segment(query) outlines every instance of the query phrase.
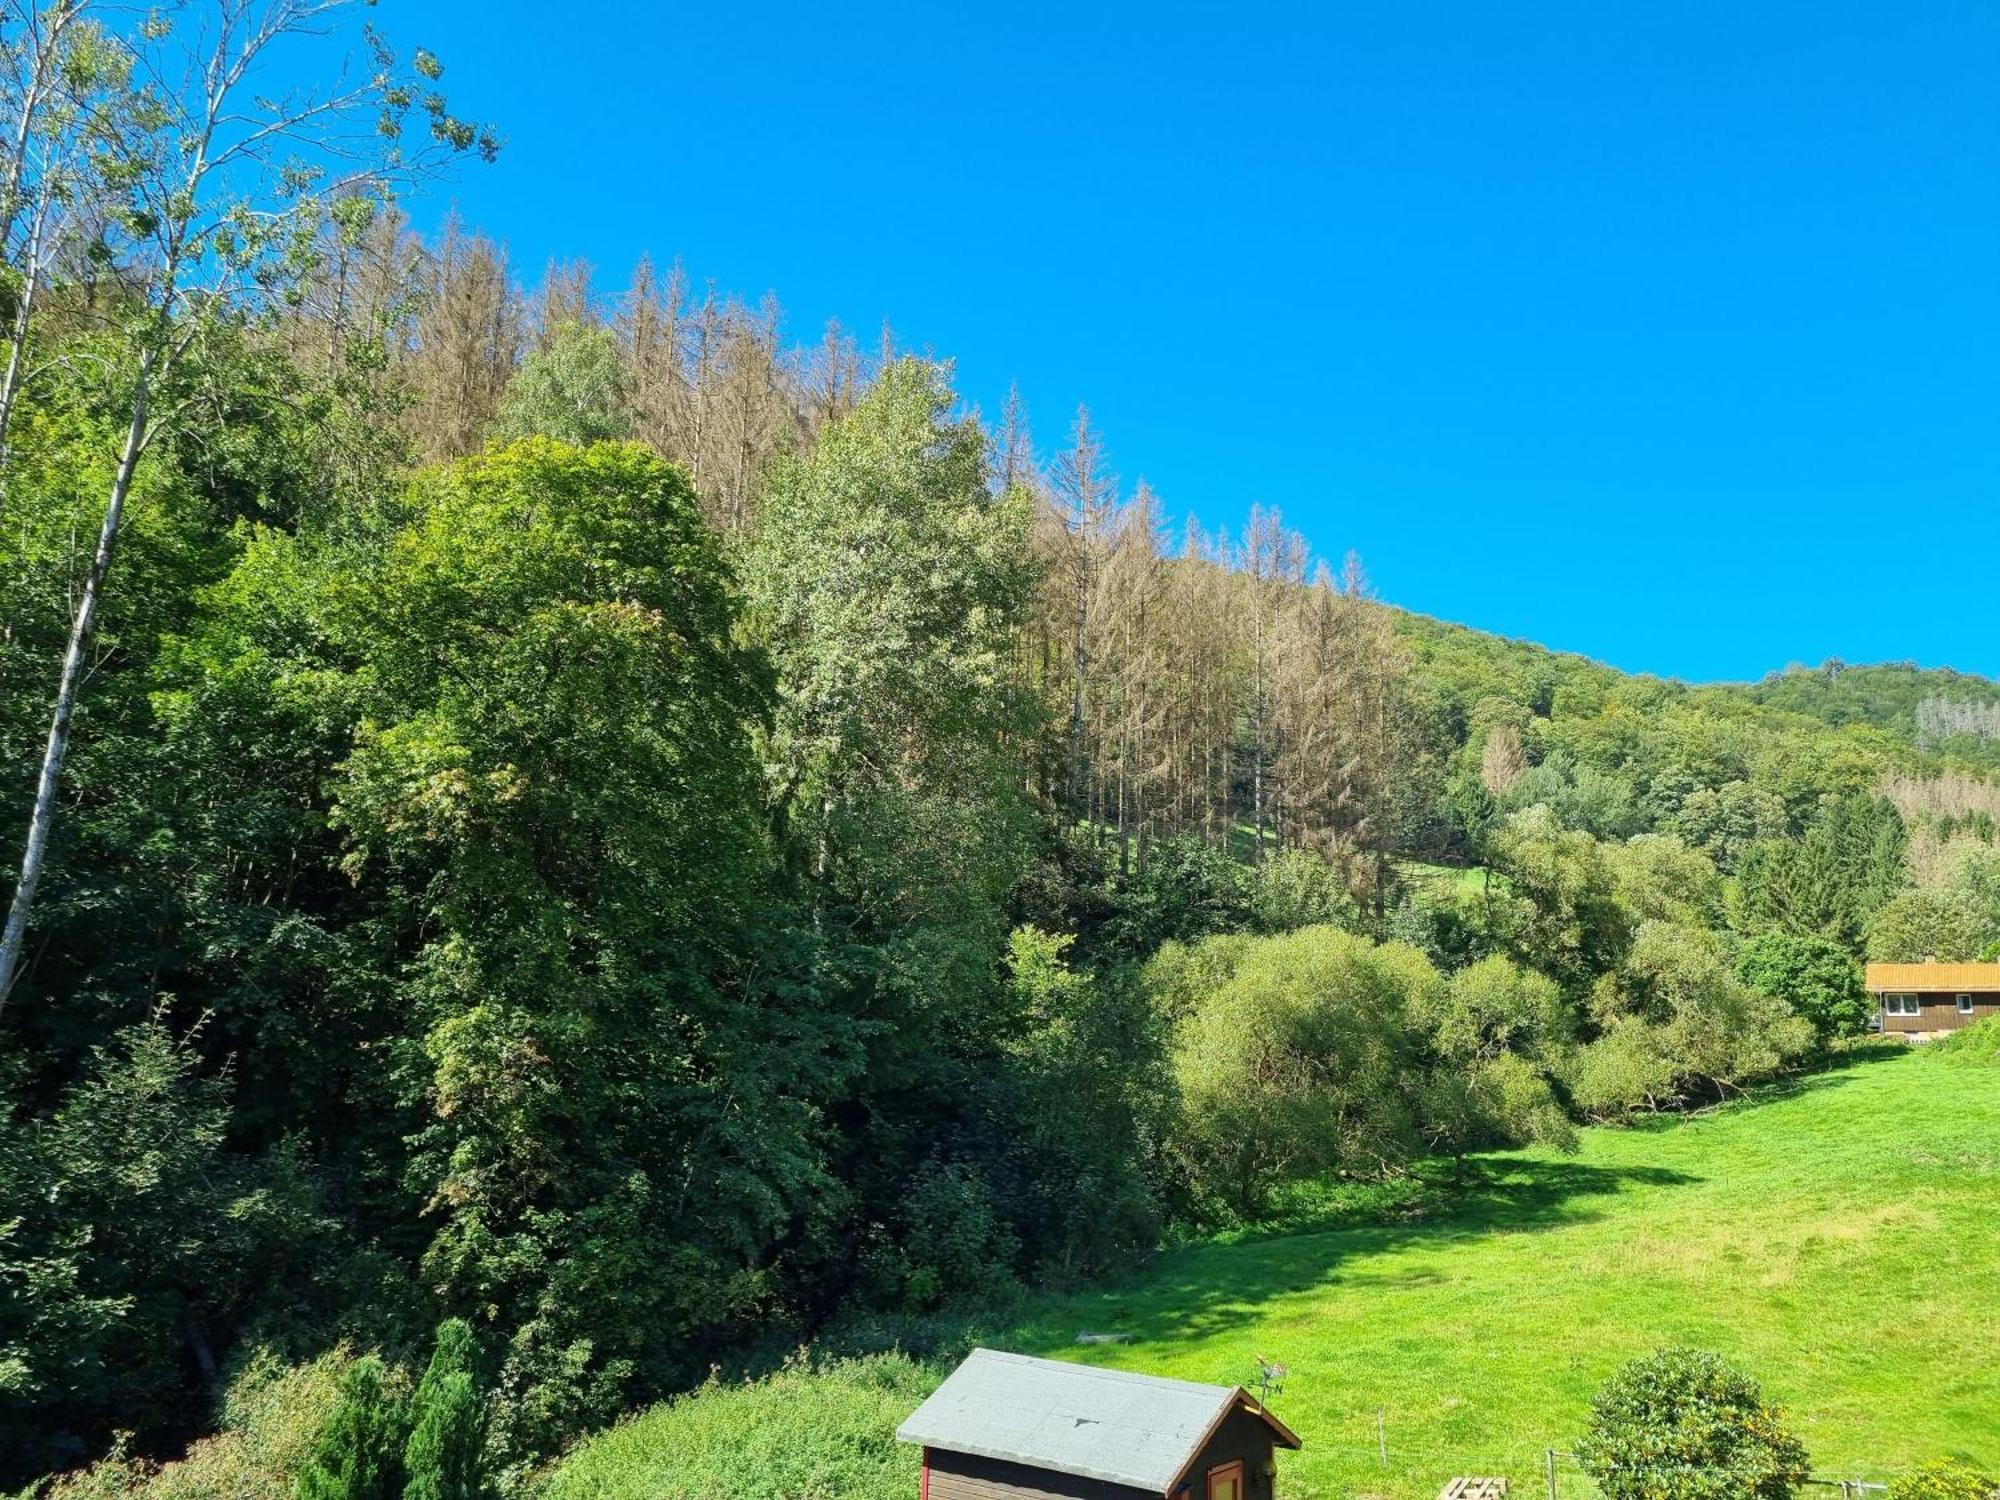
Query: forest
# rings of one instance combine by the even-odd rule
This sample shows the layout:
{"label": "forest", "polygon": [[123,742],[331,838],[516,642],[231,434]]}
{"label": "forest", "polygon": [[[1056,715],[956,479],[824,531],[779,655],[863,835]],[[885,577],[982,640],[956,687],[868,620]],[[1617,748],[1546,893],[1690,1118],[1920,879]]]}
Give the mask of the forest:
{"label": "forest", "polygon": [[[373,69],[358,83],[322,51],[334,0],[208,0],[150,19],[80,0],[12,1],[3,19],[7,151],[0,163],[0,848],[12,898],[0,960],[0,1486],[103,1463],[64,1495],[140,1493],[189,1443],[296,1388],[331,1350],[366,1356],[296,1442],[337,1457],[374,1401],[413,1429],[359,1469],[315,1456],[297,1493],[460,1496],[526,1483],[569,1444],[633,1407],[845,1327],[871,1325],[914,1347],[956,1305],[1086,1282],[1198,1227],[1259,1221],[1302,1181],[1390,1178],[1421,1162],[1710,1102],[1817,1063],[1869,1025],[1860,961],[2000,953],[2000,688],[1957,674],[1830,663],[1732,687],[1647,678],[1399,611],[1264,507],[1217,531],[1186,521],[1203,500],[1124,483],[1087,411],[1038,436],[1021,395],[982,413],[943,362],[837,328],[794,343],[778,308],[648,262],[620,289],[561,263],[527,276],[473,226],[416,232],[397,195],[504,153],[493,130],[451,112],[438,59],[369,36]],[[254,64],[279,47],[318,57],[324,90],[263,98]],[[292,1494],[267,1474],[236,1492]]]}

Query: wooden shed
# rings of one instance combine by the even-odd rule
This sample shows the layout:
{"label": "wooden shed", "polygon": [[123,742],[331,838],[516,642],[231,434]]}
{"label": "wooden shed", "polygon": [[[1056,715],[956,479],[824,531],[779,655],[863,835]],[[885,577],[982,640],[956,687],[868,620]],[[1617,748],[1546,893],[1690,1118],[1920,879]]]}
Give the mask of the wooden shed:
{"label": "wooden shed", "polygon": [[977,1348],[899,1428],[897,1437],[924,1450],[920,1500],[1137,1500],[1273,1500],[1276,1448],[1300,1449],[1300,1439],[1241,1387],[1200,1384]]}
{"label": "wooden shed", "polygon": [[2000,963],[1941,962],[1926,960],[1920,963],[1871,963],[1866,966],[1866,988],[1880,1008],[1882,1031],[1922,1040],[1967,1026],[2000,1012]]}

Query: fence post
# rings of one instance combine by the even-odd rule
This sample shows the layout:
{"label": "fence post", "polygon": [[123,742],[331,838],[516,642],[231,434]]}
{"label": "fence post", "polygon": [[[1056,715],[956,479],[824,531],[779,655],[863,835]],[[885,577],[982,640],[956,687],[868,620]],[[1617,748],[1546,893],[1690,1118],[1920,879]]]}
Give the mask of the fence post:
{"label": "fence post", "polygon": [[1548,1489],[1549,1500],[1558,1500],[1557,1455],[1556,1450],[1550,1448],[1545,1450],[1546,1454]]}

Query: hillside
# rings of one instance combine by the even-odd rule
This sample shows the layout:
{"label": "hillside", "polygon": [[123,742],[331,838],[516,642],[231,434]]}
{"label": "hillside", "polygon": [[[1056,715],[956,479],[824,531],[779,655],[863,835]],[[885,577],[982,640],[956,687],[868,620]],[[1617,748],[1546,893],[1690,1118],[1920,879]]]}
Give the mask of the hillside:
{"label": "hillside", "polygon": [[[1545,1450],[1575,1438],[1592,1392],[1623,1359],[1666,1341],[1719,1349],[1755,1373],[1791,1415],[1821,1475],[1878,1479],[1947,1450],[2000,1463],[2000,1372],[1990,1358],[1990,1312],[2000,1294],[1990,1237],[2000,1200],[2000,1068],[1961,1064],[1948,1055],[1874,1055],[1761,1103],[1640,1129],[1589,1129],[1575,1158],[1520,1151],[1481,1158],[1473,1186],[1447,1210],[1384,1213],[1297,1231],[1187,1247],[1161,1256],[1142,1276],[1103,1291],[1042,1304],[1016,1327],[984,1335],[1009,1347],[1206,1381],[1245,1381],[1258,1353],[1291,1367],[1275,1408],[1307,1439],[1304,1452],[1284,1458],[1280,1484],[1289,1497],[1367,1494],[1426,1500],[1454,1473],[1508,1473],[1523,1490],[1543,1472]],[[552,1491],[562,1498],[765,1493],[687,1470],[687,1453],[718,1458],[704,1402],[747,1404],[745,1392],[724,1391],[644,1416],[573,1455]],[[893,1364],[872,1379],[842,1378],[855,1427],[827,1446],[847,1498],[913,1494],[915,1461],[886,1443],[883,1387],[907,1399],[922,1386]],[[1131,1343],[1077,1349],[1082,1330],[1126,1332]],[[843,1419],[822,1402],[813,1407],[815,1432],[830,1432]],[[1590,1493],[1579,1475],[1565,1472],[1564,1494]],[[786,1476],[812,1495],[813,1471]],[[1378,1413],[1390,1463],[1379,1460]]]}
{"label": "hillside", "polygon": [[1589,657],[1395,609],[1395,628],[1445,688],[1490,692],[1500,683],[1506,696],[1546,715],[1561,711],[1557,691],[1567,685],[1571,702],[1636,691],[1668,700],[1765,718],[1774,724],[1797,727],[1810,721],[1837,730],[1877,730],[1902,744],[1986,769],[2000,767],[2000,682],[1981,675],[1902,662],[1853,665],[1833,659],[1815,667],[1794,664],[1752,682],[1692,684],[1680,679],[1624,672]]}
{"label": "hillside", "polygon": [[1832,660],[1816,668],[1793,666],[1750,684],[1732,685],[1706,690],[1816,718],[1835,727],[1859,724],[1885,729],[1928,750],[1943,751],[1988,769],[2000,765],[2000,685],[1989,678],[1948,669],[1925,669],[1908,662],[1853,666]]}

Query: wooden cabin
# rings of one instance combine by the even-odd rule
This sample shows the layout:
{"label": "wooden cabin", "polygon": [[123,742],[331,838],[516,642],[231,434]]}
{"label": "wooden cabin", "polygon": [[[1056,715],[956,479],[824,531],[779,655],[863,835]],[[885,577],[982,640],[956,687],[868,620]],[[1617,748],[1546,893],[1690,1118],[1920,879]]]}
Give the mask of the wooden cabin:
{"label": "wooden cabin", "polygon": [[1866,966],[1866,989],[1877,1004],[1882,1032],[1922,1040],[1956,1030],[2000,1012],[2000,963],[1943,963],[1928,959],[1919,963],[1871,963]]}
{"label": "wooden cabin", "polygon": [[1133,1500],[1271,1500],[1275,1493],[1275,1449],[1300,1449],[1300,1439],[1241,1387],[1200,1384],[977,1348],[898,1429],[897,1439],[923,1448],[920,1500]]}

